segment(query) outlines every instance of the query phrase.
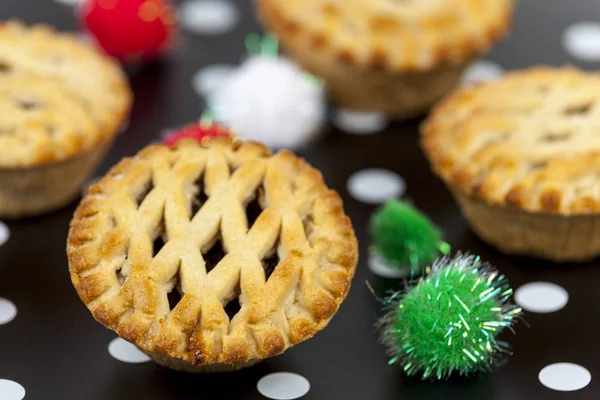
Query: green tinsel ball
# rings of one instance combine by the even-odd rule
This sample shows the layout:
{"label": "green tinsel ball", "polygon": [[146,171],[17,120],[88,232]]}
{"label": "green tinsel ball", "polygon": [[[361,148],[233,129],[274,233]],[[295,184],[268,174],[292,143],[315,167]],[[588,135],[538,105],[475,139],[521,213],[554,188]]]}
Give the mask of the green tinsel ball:
{"label": "green tinsel ball", "polygon": [[379,323],[383,330],[382,338],[389,351],[391,358],[390,363],[400,363],[408,376],[421,374],[423,378],[444,378],[454,373],[465,375],[479,371],[486,371],[504,354],[510,354],[508,344],[495,338],[505,328],[510,327],[522,313],[521,309],[510,302],[512,291],[506,279],[488,265],[481,262],[479,257],[460,254],[453,258],[443,257],[435,262],[429,275],[408,291],[396,293],[384,301],[388,310]]}
{"label": "green tinsel ball", "polygon": [[442,235],[440,229],[433,224],[429,219],[418,210],[407,203],[396,200],[390,200],[373,215],[371,222],[371,233],[374,244],[380,256],[394,266],[405,267],[410,267],[414,269],[420,269],[429,264],[438,256],[440,252],[444,253],[449,250],[448,245],[442,241]]}

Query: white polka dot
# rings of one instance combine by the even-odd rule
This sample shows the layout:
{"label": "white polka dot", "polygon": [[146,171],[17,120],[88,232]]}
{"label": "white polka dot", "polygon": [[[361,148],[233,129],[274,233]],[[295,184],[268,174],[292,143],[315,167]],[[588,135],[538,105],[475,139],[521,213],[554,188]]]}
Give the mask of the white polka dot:
{"label": "white polka dot", "polygon": [[347,133],[357,135],[367,135],[379,132],[385,129],[390,121],[382,114],[371,112],[364,112],[341,109],[336,111],[333,117],[333,124],[340,130]]}
{"label": "white polka dot", "polygon": [[192,87],[199,96],[209,96],[217,90],[225,80],[226,78],[230,77],[235,68],[233,66],[222,64],[216,64],[201,68],[196,72],[192,78]]}
{"label": "white polka dot", "polygon": [[565,307],[568,301],[569,296],[566,290],[560,286],[549,282],[532,282],[524,285],[517,289],[514,296],[515,302],[521,306],[524,310],[539,313],[548,313],[557,311]]}
{"label": "white polka dot", "polygon": [[395,279],[407,277],[410,275],[410,268],[402,268],[390,266],[386,261],[376,254],[369,255],[368,265],[370,270],[375,274],[381,277],[386,278]]}
{"label": "white polka dot", "polygon": [[146,362],[151,359],[134,345],[120,338],[114,338],[110,343],[108,347],[109,352],[112,357],[120,361],[128,363],[141,363]]}
{"label": "white polka dot", "polygon": [[84,196],[86,195],[88,191],[90,186],[91,186],[97,182],[102,178],[100,177],[93,177],[84,183],[82,187],[82,196]]}
{"label": "white polka dot", "polygon": [[17,313],[17,309],[15,305],[10,301],[4,298],[0,298],[0,325],[6,324],[12,321],[16,317]]}
{"label": "white polka dot", "polygon": [[229,0],[187,0],[181,7],[179,11],[179,15],[183,26],[190,31],[197,34],[215,35],[225,33],[231,31],[237,23],[240,17],[239,12],[234,3]]}
{"label": "white polka dot", "polygon": [[304,377],[294,373],[282,372],[267,375],[259,380],[257,386],[258,391],[264,396],[271,399],[282,400],[288,400],[297,399],[305,395],[310,389],[310,382]]}
{"label": "white polka dot", "polygon": [[65,5],[71,6],[75,6],[84,1],[85,0],[54,0],[58,3]]}
{"label": "white polka dot", "polygon": [[562,40],[566,51],[572,56],[587,61],[600,61],[600,23],[583,21],[572,25],[564,31]]}
{"label": "white polka dot", "polygon": [[591,374],[587,369],[579,365],[571,363],[556,363],[545,367],[539,373],[538,378],[543,385],[551,389],[559,391],[575,391],[583,388],[589,384],[591,380]]}
{"label": "white polka dot", "polygon": [[25,396],[26,392],[24,388],[19,383],[9,380],[4,379],[0,379],[0,399],[5,400],[22,400]]}
{"label": "white polka dot", "polygon": [[355,173],[348,179],[347,188],[350,194],[356,199],[363,202],[371,204],[377,204],[382,203],[390,199],[402,196],[405,189],[405,182],[401,176],[391,171],[384,169],[367,169]]}
{"label": "white polka dot", "polygon": [[462,80],[462,85],[471,85],[476,83],[495,80],[499,78],[504,73],[504,69],[499,65],[493,62],[484,60],[479,61],[475,62],[467,69],[463,75]]}
{"label": "white polka dot", "polygon": [[0,246],[1,246],[7,242],[10,236],[10,232],[9,229],[4,223],[0,222]]}

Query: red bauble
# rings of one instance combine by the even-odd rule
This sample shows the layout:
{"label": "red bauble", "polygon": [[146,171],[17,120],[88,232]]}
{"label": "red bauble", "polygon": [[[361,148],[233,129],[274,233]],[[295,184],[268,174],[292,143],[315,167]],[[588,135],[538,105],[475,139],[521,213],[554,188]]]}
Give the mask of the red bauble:
{"label": "red bauble", "polygon": [[164,52],[172,37],[176,20],[175,11],[169,0],[85,0],[79,9],[82,22],[87,30],[94,36],[99,46],[108,54],[122,61],[135,61],[152,59]]}
{"label": "red bauble", "polygon": [[168,146],[174,146],[179,141],[185,138],[189,138],[194,139],[200,142],[205,138],[209,138],[224,137],[229,138],[231,135],[228,129],[222,126],[212,122],[204,123],[206,122],[200,122],[187,125],[180,129],[175,131],[167,136],[163,141],[164,144]]}

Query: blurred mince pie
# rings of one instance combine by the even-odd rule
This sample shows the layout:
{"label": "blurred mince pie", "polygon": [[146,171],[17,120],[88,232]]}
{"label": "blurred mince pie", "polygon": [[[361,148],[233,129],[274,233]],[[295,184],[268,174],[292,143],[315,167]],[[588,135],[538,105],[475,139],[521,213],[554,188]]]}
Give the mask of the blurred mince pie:
{"label": "blurred mince pie", "polygon": [[488,50],[506,34],[510,27],[516,0],[257,0],[259,15],[264,25],[276,34],[291,57],[309,71],[323,78],[334,101],[345,108],[376,111],[400,118],[412,117],[422,113],[456,86],[469,63]]}
{"label": "blurred mince pie", "polygon": [[0,23],[0,216],[13,218],[39,214],[57,209],[73,200],[79,193],[81,185],[89,176],[105,154],[129,113],[132,97],[127,81],[118,64],[84,43],[74,35],[55,32],[53,28],[43,25],[26,26],[18,21]]}
{"label": "blurred mince pie", "polygon": [[435,171],[447,184],[474,230],[481,238],[507,253],[532,255],[556,261],[578,261],[590,259],[600,254],[600,74],[583,72],[573,68],[538,67],[508,74],[502,80],[459,90],[437,106],[422,128],[422,146]]}

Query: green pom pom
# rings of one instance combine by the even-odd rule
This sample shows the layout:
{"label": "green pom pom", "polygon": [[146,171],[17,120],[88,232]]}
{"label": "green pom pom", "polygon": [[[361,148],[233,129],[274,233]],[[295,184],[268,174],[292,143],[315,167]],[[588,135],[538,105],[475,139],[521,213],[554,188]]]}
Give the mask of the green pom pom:
{"label": "green pom pom", "polygon": [[479,371],[487,371],[504,354],[510,354],[507,343],[495,339],[504,328],[511,327],[523,310],[509,302],[513,292],[504,277],[480,260],[478,256],[458,255],[453,258],[445,257],[435,262],[429,275],[421,279],[417,285],[405,292],[399,292],[384,301],[387,311],[378,324],[383,328],[382,341],[388,348],[391,358],[390,363],[400,363],[408,376],[421,374],[423,378],[445,378],[454,373],[466,375]]}
{"label": "green pom pom", "polygon": [[414,269],[421,269],[432,262],[441,252],[446,253],[449,249],[448,245],[442,241],[442,235],[440,229],[433,224],[425,215],[409,204],[396,200],[391,200],[375,213],[371,221],[371,232],[374,243],[380,256],[394,266],[401,267],[409,266]]}

